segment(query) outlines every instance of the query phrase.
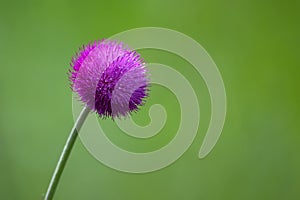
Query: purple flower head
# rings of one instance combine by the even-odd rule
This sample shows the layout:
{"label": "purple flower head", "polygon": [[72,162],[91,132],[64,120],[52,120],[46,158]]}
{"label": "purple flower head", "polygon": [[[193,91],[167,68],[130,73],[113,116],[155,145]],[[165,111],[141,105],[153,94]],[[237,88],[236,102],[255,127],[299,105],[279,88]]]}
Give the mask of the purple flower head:
{"label": "purple flower head", "polygon": [[121,43],[104,39],[103,40],[94,42],[80,48],[80,52],[73,58],[71,63],[70,78],[72,88],[79,96],[80,100],[86,104],[90,109],[97,112],[100,117],[116,117],[125,116],[129,113],[138,110],[139,105],[143,105],[145,97],[148,96],[148,89],[149,83],[144,61],[143,61],[138,53],[130,49],[122,43]]}

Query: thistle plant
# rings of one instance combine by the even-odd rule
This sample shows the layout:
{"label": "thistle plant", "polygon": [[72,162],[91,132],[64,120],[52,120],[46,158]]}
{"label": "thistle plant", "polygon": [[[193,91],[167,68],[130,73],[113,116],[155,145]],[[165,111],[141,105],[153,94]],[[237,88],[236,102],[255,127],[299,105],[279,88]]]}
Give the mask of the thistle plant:
{"label": "thistle plant", "polygon": [[71,83],[71,87],[73,92],[77,93],[80,101],[84,104],[83,109],[73,126],[62,152],[50,182],[48,189],[44,198],[48,200],[52,199],[58,184],[65,165],[78,135],[80,129],[89,113],[96,113],[101,119],[108,118],[113,119],[117,117],[120,118],[128,115],[133,112],[138,111],[139,107],[144,104],[145,99],[148,95],[149,82],[145,63],[138,53],[120,42],[104,39],[102,40],[93,42],[81,47],[76,55],[72,59],[69,72],[69,79]]}

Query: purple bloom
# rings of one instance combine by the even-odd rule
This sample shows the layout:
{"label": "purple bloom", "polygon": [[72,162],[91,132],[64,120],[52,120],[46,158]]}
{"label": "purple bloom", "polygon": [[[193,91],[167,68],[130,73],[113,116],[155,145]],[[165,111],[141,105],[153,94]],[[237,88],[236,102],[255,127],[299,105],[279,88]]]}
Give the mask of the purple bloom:
{"label": "purple bloom", "polygon": [[100,117],[116,117],[125,116],[129,113],[138,109],[138,107],[144,103],[144,99],[148,94],[148,89],[149,83],[144,61],[143,61],[138,53],[130,49],[122,43],[120,43],[103,39],[104,40],[94,42],[80,48],[80,52],[72,59],[70,74],[71,85],[74,92],[78,94],[81,101],[85,103],[90,109],[97,112]]}

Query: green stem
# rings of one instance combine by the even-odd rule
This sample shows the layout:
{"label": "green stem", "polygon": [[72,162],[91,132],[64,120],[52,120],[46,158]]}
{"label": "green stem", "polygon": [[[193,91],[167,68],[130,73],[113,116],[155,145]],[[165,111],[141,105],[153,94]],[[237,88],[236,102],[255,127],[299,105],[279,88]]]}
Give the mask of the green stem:
{"label": "green stem", "polygon": [[90,111],[91,110],[86,107],[84,107],[77,119],[70,133],[62,152],[53,174],[46,193],[44,200],[49,200],[53,199],[54,194],[58,184],[60,178],[72,149],[78,135],[78,133],[81,127],[84,122]]}

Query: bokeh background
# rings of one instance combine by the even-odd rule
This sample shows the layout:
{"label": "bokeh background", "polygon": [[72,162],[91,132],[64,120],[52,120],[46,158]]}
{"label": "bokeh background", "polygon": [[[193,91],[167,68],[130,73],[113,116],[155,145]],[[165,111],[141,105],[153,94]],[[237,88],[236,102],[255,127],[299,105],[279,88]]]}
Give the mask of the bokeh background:
{"label": "bokeh background", "polygon": [[[108,37],[119,32],[138,27],[149,26],[158,26],[172,29],[185,33],[199,42],[210,54],[219,68],[225,83],[228,101],[228,109],[226,122],[221,138],[209,156],[202,160],[198,159],[197,154],[207,128],[210,116],[210,104],[207,89],[201,77],[196,77],[193,68],[181,58],[167,52],[152,50],[139,51],[147,62],[163,63],[175,68],[188,78],[196,91],[201,109],[201,117],[200,128],[196,139],[188,150],[177,162],[162,170],[146,174],[129,174],[116,171],[105,166],[93,158],[78,139],[63,175],[54,199],[105,199],[109,200],[120,199],[128,200],[143,199],[180,200],[184,199],[231,200],[259,200],[300,199],[300,164],[299,147],[300,141],[299,110],[300,61],[299,57],[300,33],[300,2],[295,0],[282,1],[276,0],[190,1],[162,0],[137,1],[90,1],[60,0],[42,1],[34,0],[14,1],[0,0],[0,183],[0,199],[6,200],[33,199],[40,199],[45,191],[67,136],[73,124],[71,101],[71,93],[67,76],[70,59],[81,45],[94,40]],[[167,126],[152,141],[132,139],[114,127],[114,123],[108,120],[103,123],[111,140],[125,149],[140,152],[157,149],[171,140],[178,125],[180,110],[174,95],[165,88],[153,85],[150,97],[142,111],[133,117],[141,125],[149,123],[148,110],[152,103],[162,103],[168,112]]]}

